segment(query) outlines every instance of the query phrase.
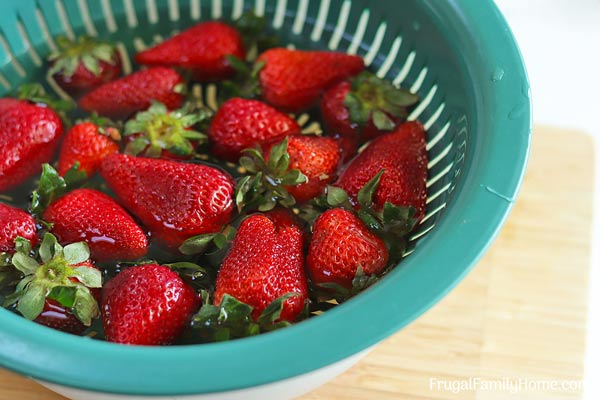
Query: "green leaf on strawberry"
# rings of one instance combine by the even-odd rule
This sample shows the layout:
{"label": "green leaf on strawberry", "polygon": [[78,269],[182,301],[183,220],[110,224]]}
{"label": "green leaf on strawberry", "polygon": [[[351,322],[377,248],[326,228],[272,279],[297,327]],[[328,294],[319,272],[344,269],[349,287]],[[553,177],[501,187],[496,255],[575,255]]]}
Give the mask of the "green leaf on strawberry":
{"label": "green leaf on strawberry", "polygon": [[98,317],[100,312],[98,305],[90,290],[92,288],[100,288],[102,284],[102,274],[88,262],[90,255],[86,242],[73,243],[64,247],[60,245],[54,235],[46,233],[37,252],[33,252],[30,245],[22,237],[16,240],[16,251],[11,260],[12,265],[22,274],[22,278],[16,286],[14,292],[4,299],[4,307],[16,305],[16,310],[28,319],[34,320],[41,314],[47,299],[56,300],[62,307],[72,310],[73,315],[85,326],[89,326],[94,318]]}
{"label": "green leaf on strawberry", "polygon": [[344,104],[348,110],[350,122],[363,128],[371,119],[378,130],[389,131],[395,129],[396,123],[392,117],[403,119],[407,117],[408,113],[408,107],[412,106],[419,101],[419,96],[407,90],[394,86],[393,83],[378,77],[373,73],[365,71],[350,80],[351,84],[351,91],[347,93],[344,99]]}
{"label": "green leaf on strawberry", "polygon": [[243,60],[229,54],[226,58],[229,64],[236,72],[235,76],[230,80],[223,81],[218,96],[220,104],[231,98],[236,97],[251,99],[261,96],[261,89],[258,77],[260,72],[264,67],[265,63],[261,61],[250,65]]}
{"label": "green leaf on strawberry", "polygon": [[126,122],[124,129],[124,135],[131,138],[125,149],[125,153],[135,155],[143,154],[144,156],[156,158],[161,157],[163,150],[175,156],[183,157],[194,155],[196,146],[206,141],[207,135],[193,128],[200,123],[208,120],[212,115],[211,111],[205,108],[197,109],[192,109],[192,105],[188,104],[181,109],[169,111],[163,103],[153,102],[151,106],[145,111],[138,112],[134,118]]}
{"label": "green leaf on strawberry", "polygon": [[251,336],[261,333],[283,328],[292,325],[286,321],[278,321],[282,312],[285,301],[290,298],[299,295],[298,293],[288,293],[276,299],[266,307],[256,321],[252,318],[253,307],[227,294],[222,297],[220,305],[211,304],[210,300],[210,296],[207,291],[202,291],[203,304],[199,311],[192,319],[192,326],[210,334],[209,340],[221,341]]}
{"label": "green leaf on strawberry", "polygon": [[362,266],[359,265],[352,281],[352,287],[349,289],[339,284],[333,282],[329,282],[318,284],[317,287],[322,290],[316,290],[317,303],[319,303],[333,299],[339,304],[344,302],[371,286],[379,280],[380,276],[374,275],[366,275],[363,270]]}
{"label": "green leaf on strawberry", "polygon": [[111,64],[116,64],[117,60],[115,56],[116,49],[114,45],[106,42],[101,42],[86,35],[78,36],[77,41],[71,41],[67,37],[61,36],[56,39],[59,49],[51,53],[48,57],[48,61],[53,63],[48,72],[49,75],[60,73],[67,78],[73,76],[81,62],[86,69],[94,75],[99,76],[101,72],[100,63],[102,61]]}
{"label": "green leaf on strawberry", "polygon": [[77,161],[67,172],[64,176],[60,176],[55,168],[46,163],[42,165],[42,172],[38,186],[32,194],[31,207],[32,214],[36,216],[41,216],[46,208],[54,201],[69,191],[81,185],[87,178],[86,172],[79,170],[79,164]]}
{"label": "green leaf on strawberry", "polygon": [[232,225],[228,225],[220,232],[197,235],[189,238],[183,242],[181,246],[178,248],[181,253],[185,255],[191,255],[204,254],[211,246],[215,246],[218,250],[222,250],[226,245],[232,241],[236,233],[236,229]]}
{"label": "green leaf on strawberry", "polygon": [[286,137],[282,142],[271,147],[267,163],[261,149],[246,149],[242,151],[247,155],[240,157],[240,164],[249,174],[239,180],[236,185],[235,200],[239,212],[253,210],[268,211],[274,208],[278,204],[288,209],[297,203],[295,199],[283,186],[295,186],[307,182],[308,178],[298,170],[294,169],[289,170],[290,157],[287,151],[288,141]]}
{"label": "green leaf on strawberry", "polygon": [[279,42],[279,38],[275,35],[267,34],[268,24],[267,19],[263,16],[259,16],[249,9],[241,15],[233,24],[236,29],[240,32],[244,42],[244,47],[248,49],[246,54],[247,61],[254,61],[258,55],[269,48],[276,47]]}

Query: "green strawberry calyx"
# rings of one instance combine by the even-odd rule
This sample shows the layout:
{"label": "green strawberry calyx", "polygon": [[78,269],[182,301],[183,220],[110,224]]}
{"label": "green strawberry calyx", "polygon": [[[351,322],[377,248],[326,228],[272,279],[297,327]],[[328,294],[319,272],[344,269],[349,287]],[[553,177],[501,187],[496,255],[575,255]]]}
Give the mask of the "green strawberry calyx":
{"label": "green strawberry calyx", "polygon": [[308,178],[299,170],[289,168],[290,158],[288,151],[288,138],[271,147],[267,163],[261,150],[256,148],[242,150],[247,155],[240,157],[239,164],[246,170],[247,174],[237,182],[235,193],[235,200],[239,212],[252,210],[265,211],[272,210],[278,204],[286,208],[292,207],[296,202],[295,198],[286,190],[284,186],[296,186],[308,182]]}
{"label": "green strawberry calyx", "polygon": [[258,54],[259,54],[270,48],[275,47],[279,44],[279,38],[275,35],[268,32],[268,22],[265,17],[256,15],[252,10],[248,10],[233,22],[234,27],[240,32],[244,42],[244,48],[247,49],[246,56],[247,61],[251,62],[255,60]]}
{"label": "green strawberry calyx", "polygon": [[231,98],[236,97],[251,99],[258,98],[261,94],[261,89],[259,81],[259,74],[266,62],[262,61],[254,63],[248,63],[241,59],[231,55],[227,55],[226,59],[228,63],[235,71],[234,77],[230,80],[223,81],[219,93],[219,102],[222,103]]}
{"label": "green strawberry calyx", "polygon": [[382,79],[370,72],[363,72],[351,80],[351,91],[347,93],[344,99],[344,105],[348,108],[350,122],[356,124],[362,128],[372,119],[373,123],[377,129],[388,131],[395,129],[396,124],[391,117],[393,117],[405,119],[408,115],[407,108],[415,104],[419,101],[419,96],[405,89],[399,88],[395,86],[390,82]]}
{"label": "green strawberry calyx", "polygon": [[317,285],[316,297],[319,299],[315,304],[333,299],[339,304],[351,298],[371,286],[380,279],[381,276],[375,275],[366,275],[361,265],[359,265],[351,284],[350,288],[345,287],[337,283],[331,282],[325,282]]}
{"label": "green strawberry calyx", "polygon": [[252,317],[253,307],[228,294],[223,296],[219,305],[211,304],[209,292],[202,291],[203,304],[199,311],[192,319],[192,327],[205,334],[210,335],[209,340],[222,341],[256,335],[263,332],[267,332],[290,326],[290,322],[280,320],[285,301],[292,297],[299,296],[299,293],[287,293],[279,297],[268,305],[255,321]]}
{"label": "green strawberry calyx", "polygon": [[15,240],[16,251],[12,256],[11,263],[23,276],[16,286],[15,291],[4,299],[3,307],[10,307],[16,304],[16,310],[26,318],[34,321],[42,312],[47,299],[52,299],[67,309],[71,310],[75,317],[86,326],[90,326],[93,319],[98,317],[100,313],[98,305],[89,288],[100,288],[102,284],[102,276],[100,270],[83,265],[77,265],[89,261],[90,255],[89,248],[85,242],[77,242],[64,247],[60,245],[54,235],[46,233],[38,250],[34,252],[29,241],[20,237]]}
{"label": "green strawberry calyx", "polygon": [[178,249],[183,255],[193,255],[204,254],[211,246],[219,250],[223,250],[227,245],[231,243],[236,233],[236,229],[230,225],[226,225],[221,232],[203,234],[190,237],[182,243]]}
{"label": "green strawberry calyx", "polygon": [[33,191],[30,209],[32,214],[37,217],[41,216],[46,208],[54,201],[68,192],[81,185],[87,178],[86,172],[79,170],[80,164],[76,161],[75,164],[66,172],[64,176],[60,176],[54,167],[46,163],[42,165],[42,173],[37,188]]}
{"label": "green strawberry calyx", "polygon": [[207,137],[204,133],[193,129],[195,125],[208,120],[213,114],[206,108],[192,110],[191,105],[187,105],[177,110],[169,111],[164,104],[155,101],[146,111],[138,112],[135,117],[126,123],[124,129],[124,135],[134,137],[126,146],[125,153],[135,155],[142,154],[148,157],[157,158],[161,156],[163,149],[176,156],[192,156],[195,152],[195,146],[206,141]]}
{"label": "green strawberry calyx", "polygon": [[47,74],[52,75],[59,73],[66,77],[72,77],[80,64],[97,77],[101,74],[100,62],[104,62],[115,66],[118,62],[118,53],[115,45],[110,43],[99,41],[96,39],[83,35],[72,41],[63,36],[57,38],[58,50],[51,53],[48,57],[48,61],[53,63]]}

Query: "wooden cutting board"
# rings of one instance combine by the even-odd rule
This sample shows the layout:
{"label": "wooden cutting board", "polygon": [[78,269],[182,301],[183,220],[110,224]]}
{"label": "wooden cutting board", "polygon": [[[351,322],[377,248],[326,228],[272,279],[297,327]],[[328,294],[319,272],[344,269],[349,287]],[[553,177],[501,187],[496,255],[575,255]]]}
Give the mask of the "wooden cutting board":
{"label": "wooden cutting board", "polygon": [[[583,395],[578,383],[583,375],[593,192],[593,140],[584,134],[538,126],[534,131],[531,159],[523,188],[508,222],[489,252],[469,276],[441,302],[410,326],[380,344],[358,364],[331,382],[304,396],[300,400],[497,399],[509,398],[510,382],[518,392],[512,398],[527,399],[578,399]],[[58,400],[64,399],[31,381],[0,369],[0,400]]]}

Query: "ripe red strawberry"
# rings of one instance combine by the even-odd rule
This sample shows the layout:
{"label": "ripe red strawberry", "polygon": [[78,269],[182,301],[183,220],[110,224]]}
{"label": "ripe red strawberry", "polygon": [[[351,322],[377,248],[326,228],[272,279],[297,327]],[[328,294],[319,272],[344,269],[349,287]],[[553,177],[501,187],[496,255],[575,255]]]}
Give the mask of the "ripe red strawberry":
{"label": "ripe red strawberry", "polygon": [[136,72],[114,81],[106,83],[83,96],[79,101],[79,105],[84,111],[91,112],[95,111],[101,115],[113,118],[122,119],[138,111],[145,110],[151,105],[153,100],[163,103],[170,109],[175,109],[180,107],[184,99],[182,93],[184,89],[184,80],[174,69],[162,67],[156,67]]}
{"label": "ripe red strawberry", "polygon": [[238,31],[223,22],[215,21],[210,21],[197,24],[181,32],[161,43],[151,48],[136,54],[135,61],[141,64],[180,67],[192,71],[194,78],[201,81],[220,80],[231,76],[234,72],[225,56],[230,55],[243,59],[245,55],[242,38]]}
{"label": "ripe red strawberry", "polygon": [[[217,277],[214,299],[215,304],[219,305],[224,295],[228,294],[253,307],[252,317],[256,320],[267,306],[276,299],[288,293],[296,293],[300,294],[286,300],[280,317],[282,321],[294,321],[302,311],[308,295],[307,283],[304,271],[304,258],[303,253],[304,237],[300,227],[288,223],[280,224],[261,214],[254,214],[243,221],[234,239],[230,250],[223,262]],[[282,222],[281,218],[275,221]]]}
{"label": "ripe red strawberry", "polygon": [[114,128],[102,128],[91,122],[83,122],[75,125],[68,131],[62,143],[57,166],[58,173],[63,177],[76,162],[79,162],[79,170],[84,172],[88,177],[93,175],[98,170],[101,160],[106,156],[119,151],[119,147],[115,140],[120,140],[120,133]]}
{"label": "ripe red strawberry", "polygon": [[85,243],[73,243],[63,248],[52,234],[46,233],[38,251],[39,260],[31,257],[31,244],[26,240],[17,238],[16,251],[11,261],[14,266],[23,276],[14,293],[6,297],[5,306],[15,306],[16,310],[28,319],[53,328],[80,335],[99,314],[97,299],[102,282],[102,274],[89,260],[89,250]]}
{"label": "ripe red strawberry", "polygon": [[388,262],[388,252],[383,241],[369,230],[361,220],[351,212],[340,208],[334,208],[326,211],[318,217],[312,228],[313,233],[307,256],[307,268],[314,284],[335,283],[348,289],[352,289],[352,281],[360,266],[365,275],[372,275],[381,272]]}
{"label": "ripe red strawberry", "polygon": [[301,129],[295,120],[260,101],[238,98],[234,98],[224,102],[217,112],[211,124],[208,134],[212,144],[212,153],[226,160],[236,161],[240,156],[242,150],[265,144],[290,135],[299,134]]}
{"label": "ripe red strawberry", "polygon": [[102,316],[106,340],[113,342],[134,345],[164,345],[172,343],[184,329],[192,315],[200,305],[200,299],[196,292],[181,279],[179,275],[166,266],[154,264],[146,264],[128,268],[122,271],[105,285],[102,298]]}
{"label": "ripe red strawberry", "polygon": [[[308,182],[297,185],[286,185],[285,189],[292,194],[297,202],[303,202],[311,199],[321,194],[325,188],[335,177],[339,161],[339,156],[340,150],[335,140],[332,138],[299,135],[288,137],[287,151],[289,155],[289,169],[297,169],[308,178]],[[273,146],[267,146],[265,150],[266,160],[268,163],[270,150]]]}
{"label": "ripe red strawberry", "polygon": [[355,202],[359,190],[382,170],[384,170],[379,186],[375,192],[373,200],[377,209],[382,209],[386,201],[398,206],[413,206],[416,211],[415,218],[418,220],[422,219],[425,210],[427,194],[426,186],[427,172],[427,154],[424,128],[419,122],[408,122],[401,125],[392,132],[374,139],[364,151],[354,158],[341,174],[335,185],[345,190]]}
{"label": "ripe red strawberry", "polygon": [[41,170],[41,164],[50,161],[57,147],[63,131],[63,125],[58,115],[51,109],[42,105],[33,104],[27,101],[8,98],[1,98],[0,103],[0,192],[3,192],[20,184]]}
{"label": "ripe red strawberry", "polygon": [[36,226],[35,221],[32,216],[22,210],[0,202],[0,252],[5,252],[12,253],[15,249],[15,240],[17,237],[21,237],[30,241],[33,247],[37,243]]}
{"label": "ripe red strawberry", "polygon": [[142,257],[147,253],[148,241],[145,233],[125,210],[109,196],[96,190],[88,189],[77,189],[67,194],[50,205],[43,214],[43,219],[53,224],[52,231],[63,245],[80,241],[85,241],[89,246],[92,258],[97,261],[103,262],[111,260],[134,260]]}
{"label": "ripe red strawberry", "polygon": [[274,106],[292,112],[297,112],[310,108],[324,91],[334,84],[357,74],[364,69],[364,62],[360,57],[337,52],[291,50],[283,48],[275,48],[266,51],[259,56],[257,62],[265,62],[264,66],[260,72],[259,78],[263,99]]}
{"label": "ripe red strawberry", "polygon": [[50,64],[49,73],[66,92],[74,96],[78,96],[116,78],[121,74],[122,66],[120,55],[115,45],[105,42],[101,42],[87,36],[81,36],[74,42],[65,37],[58,37],[57,42],[59,49],[48,57]]}
{"label": "ripe red strawberry", "polygon": [[201,234],[217,232],[230,221],[233,208],[233,180],[229,175],[215,168],[199,164],[184,163],[168,160],[144,158],[113,153],[104,159],[101,166],[100,173],[125,207],[142,221],[155,237],[171,248],[178,248],[186,238]]}
{"label": "ripe red strawberry", "polygon": [[393,130],[398,124],[406,118],[408,114],[407,107],[414,105],[418,100],[418,96],[403,89],[397,88],[390,82],[381,79],[369,72],[364,72],[349,80],[339,83],[325,92],[321,101],[321,114],[326,130],[331,133],[350,138],[359,137],[359,144]]}

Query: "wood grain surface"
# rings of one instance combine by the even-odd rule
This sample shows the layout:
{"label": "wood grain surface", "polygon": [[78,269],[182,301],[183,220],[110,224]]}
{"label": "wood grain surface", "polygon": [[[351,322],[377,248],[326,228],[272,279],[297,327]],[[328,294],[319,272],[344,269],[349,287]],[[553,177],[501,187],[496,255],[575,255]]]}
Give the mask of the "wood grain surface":
{"label": "wood grain surface", "polygon": [[[510,396],[510,383],[515,393],[509,398],[528,399],[577,399],[582,397],[580,382],[583,375],[593,190],[593,144],[591,138],[583,134],[536,126],[530,162],[521,194],[506,225],[486,256],[460,285],[430,311],[408,327],[380,344],[358,364],[331,382],[304,396],[300,400],[485,399],[504,399]],[[64,399],[31,381],[0,369],[0,400],[58,400]]]}

